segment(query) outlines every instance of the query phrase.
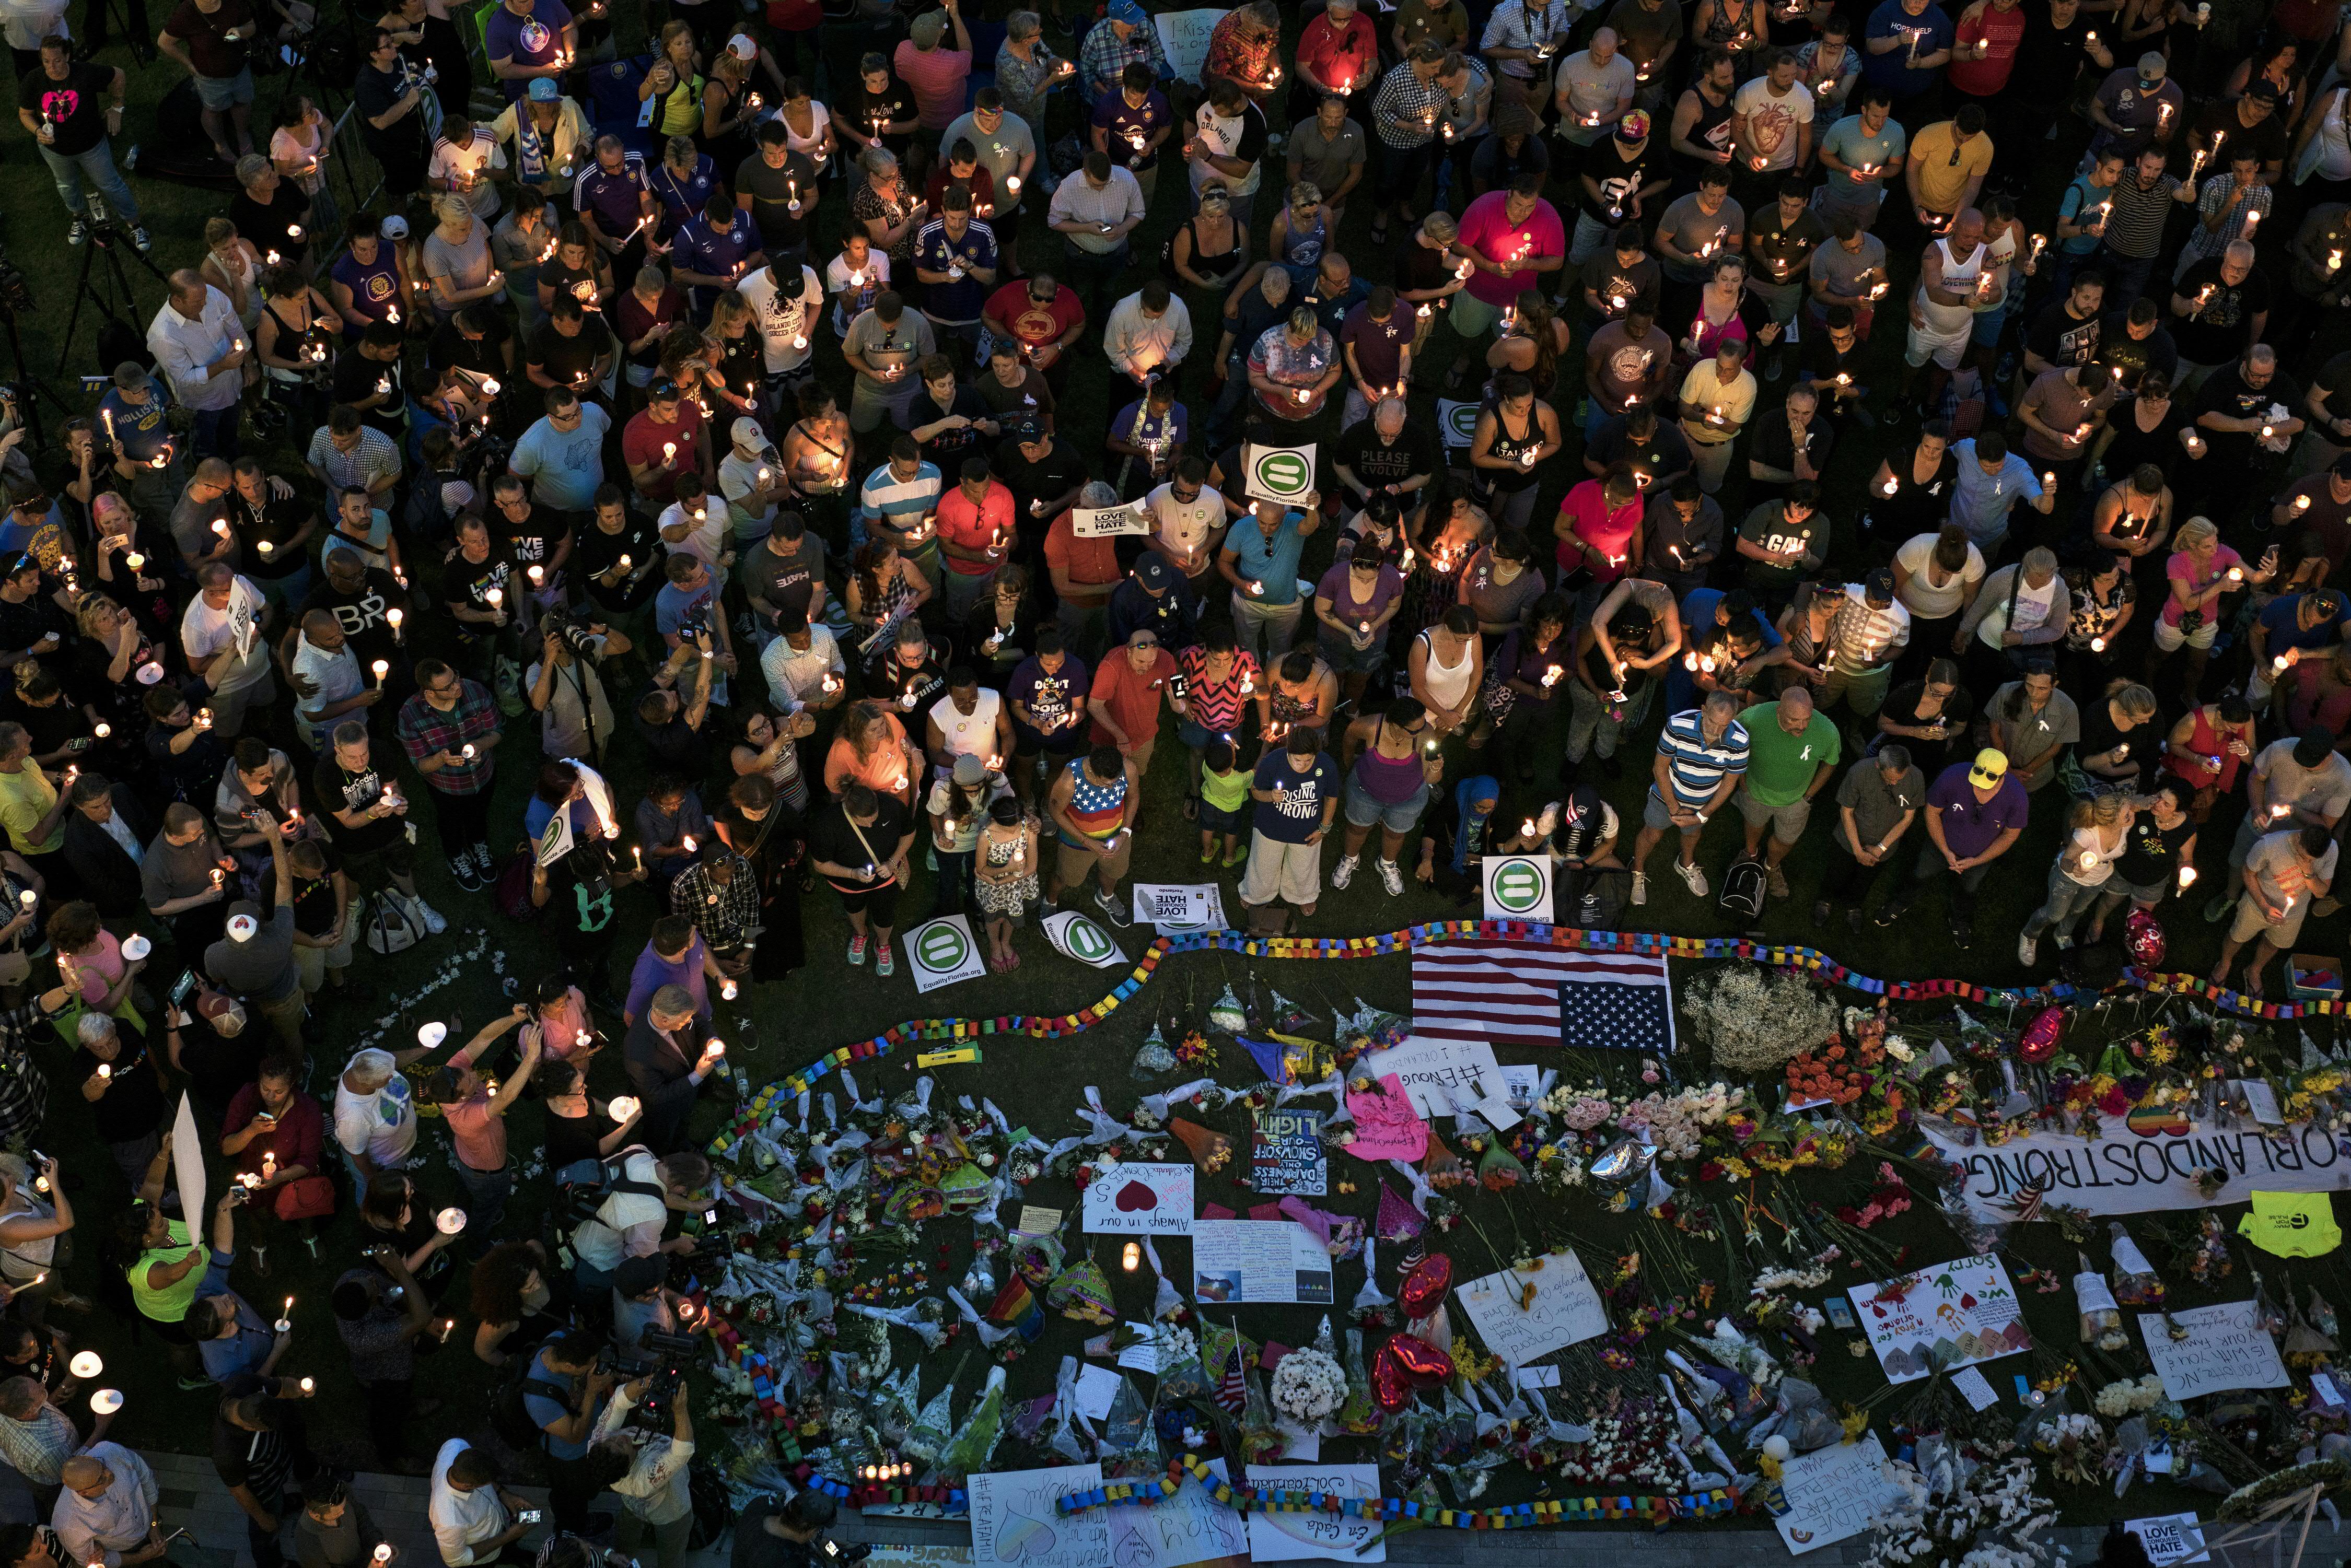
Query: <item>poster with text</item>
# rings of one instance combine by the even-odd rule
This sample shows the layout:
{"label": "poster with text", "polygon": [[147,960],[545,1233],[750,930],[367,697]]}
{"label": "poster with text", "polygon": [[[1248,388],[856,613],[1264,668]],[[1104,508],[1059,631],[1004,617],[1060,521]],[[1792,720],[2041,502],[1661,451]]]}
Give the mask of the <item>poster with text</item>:
{"label": "poster with text", "polygon": [[[1249,1536],[1246,1522],[1238,1511],[1215,1501],[1206,1488],[1187,1476],[1175,1496],[1147,1507],[1124,1507],[1109,1510],[1111,1536],[1106,1568],[1186,1568],[1199,1564],[1225,1564],[1239,1568],[1249,1561]],[[1208,1467],[1220,1481],[1227,1479],[1226,1460],[1217,1459]]]}
{"label": "poster with text", "polygon": [[1081,1229],[1086,1233],[1139,1235],[1147,1234],[1188,1235],[1193,1226],[1196,1166],[1186,1163],[1123,1162],[1100,1174],[1086,1188],[1082,1196]]}
{"label": "poster with text", "polygon": [[1553,894],[1550,862],[1547,856],[1489,855],[1483,857],[1484,915],[1487,919],[1528,921],[1549,924],[1553,918]]}
{"label": "poster with text", "polygon": [[[1253,1561],[1259,1563],[1319,1559],[1373,1564],[1387,1561],[1384,1541],[1364,1551],[1366,1544],[1380,1540],[1382,1521],[1319,1511],[1301,1512],[1252,1512],[1249,1521],[1249,1549]],[[1259,1486],[1370,1500],[1382,1496],[1377,1465],[1278,1463],[1248,1465],[1245,1479]]]}
{"label": "poster with text", "polygon": [[1199,1220],[1191,1222],[1195,1296],[1201,1306],[1244,1303],[1330,1304],[1334,1301],[1331,1255],[1309,1229],[1294,1221]]}
{"label": "poster with text", "polygon": [[1545,1255],[1534,1270],[1508,1270],[1474,1280],[1458,1288],[1457,1294],[1488,1351],[1513,1366],[1526,1366],[1542,1356],[1603,1334],[1610,1328],[1605,1308],[1579,1256],[1571,1249]]}
{"label": "poster with text", "polygon": [[945,986],[981,976],[987,970],[967,916],[956,915],[930,921],[905,934],[904,944],[919,994]]}
{"label": "poster with text", "polygon": [[1416,1111],[1422,1116],[1454,1113],[1457,1102],[1464,1104],[1491,1097],[1507,1101],[1507,1087],[1490,1043],[1428,1039],[1413,1035],[1397,1046],[1366,1055],[1360,1071],[1378,1080],[1392,1075],[1399,1079]]}
{"label": "poster with text", "polygon": [[[2254,1191],[2351,1190],[2351,1136],[2308,1124],[2271,1131],[2243,1126],[2223,1129],[2165,1107],[2100,1118],[2099,1138],[2043,1132],[2019,1134],[1994,1147],[1970,1140],[1972,1130],[1928,1118],[1919,1127],[1939,1154],[1967,1174],[1966,1201],[1972,1215],[1991,1222],[2013,1221],[2019,1193],[2031,1185],[2048,1199],[2101,1217],[2247,1204]],[[2207,1196],[2198,1178],[2207,1171],[2221,1172],[2225,1180],[2217,1193]]]}
{"label": "poster with text", "polygon": [[[2163,1313],[2137,1313],[2148,1355],[2168,1397],[2184,1402],[2205,1393],[2288,1387],[2290,1380],[2272,1337],[2261,1327],[2254,1301],[2243,1301]],[[2183,1332],[2183,1337],[2174,1338],[2173,1328]]]}
{"label": "poster with text", "polygon": [[2012,1284],[1998,1258],[1971,1258],[1935,1266],[1898,1279],[1852,1287],[1847,1293],[1889,1382],[1901,1383],[1925,1378],[1938,1366],[1958,1367],[2030,1350],[2032,1343]]}
{"label": "poster with text", "polygon": [[2145,1548],[2152,1568],[2173,1568],[2174,1564],[2208,1561],[2203,1532],[2198,1513],[2190,1512],[2124,1521],[2124,1531],[2138,1537]]}
{"label": "poster with text", "polygon": [[1886,1475],[1886,1454],[1874,1431],[1855,1444],[1835,1444],[1792,1458],[1785,1464],[1782,1486],[1789,1510],[1773,1521],[1790,1553],[1799,1555],[1867,1531],[1879,1512],[1897,1499],[1898,1490]]}
{"label": "poster with text", "polygon": [[1311,443],[1296,446],[1269,446],[1248,443],[1244,456],[1245,494],[1250,498],[1301,507],[1315,489],[1317,444]]}
{"label": "poster with text", "polygon": [[1153,17],[1174,78],[1184,82],[1197,86],[1215,26],[1228,13],[1221,9],[1200,9],[1160,14]]}
{"label": "poster with text", "polygon": [[1253,1140],[1250,1186],[1259,1193],[1273,1195],[1323,1196],[1327,1189],[1327,1166],[1321,1133],[1322,1113],[1295,1107],[1268,1109],[1257,1118]]}
{"label": "poster with text", "polygon": [[1111,1510],[1093,1510],[1065,1517],[1057,1512],[1061,1498],[1103,1484],[1098,1463],[999,1472],[976,1472],[967,1479],[974,1568],[1102,1568],[1109,1560]]}
{"label": "poster with text", "polygon": [[1133,917],[1138,923],[1151,925],[1163,936],[1224,929],[1225,922],[1220,889],[1215,884],[1163,884],[1137,883],[1132,886]]}

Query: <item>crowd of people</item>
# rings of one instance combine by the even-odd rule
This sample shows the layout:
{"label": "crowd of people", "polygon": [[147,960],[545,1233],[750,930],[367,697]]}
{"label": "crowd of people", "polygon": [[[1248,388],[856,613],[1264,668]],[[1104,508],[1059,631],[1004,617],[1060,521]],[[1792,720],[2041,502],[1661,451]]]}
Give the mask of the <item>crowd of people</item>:
{"label": "crowd of people", "polygon": [[[11,7],[22,120],[68,209],[67,243],[161,248],[169,296],[89,412],[0,408],[0,1124],[29,1138],[69,1082],[120,1173],[99,1276],[220,1402],[214,1451],[272,1563],[288,1487],[306,1565],[352,1568],[374,1543],[364,1512],[308,1461],[282,1331],[235,1291],[347,1214],[378,1233],[329,1301],[383,1463],[410,1464],[413,1361],[450,1341],[452,1257],[469,1255],[473,1354],[531,1371],[515,1398],[568,1531],[608,1483],[669,1563],[683,1543],[688,1401],[607,1371],[603,1351],[679,1329],[705,1165],[688,1147],[695,1101],[730,1079],[710,1003],[810,964],[802,899],[841,908],[847,967],[893,977],[903,925],[968,913],[1005,973],[1056,904],[1122,927],[1147,795],[1156,871],[1237,884],[1240,921],[1271,933],[1363,877],[1388,896],[1477,904],[1488,856],[1547,856],[1562,922],[1670,925],[1681,892],[1754,919],[1808,881],[1811,925],[1892,926],[1931,898],[1963,948],[1988,883],[2046,890],[2016,941],[2023,972],[2112,948],[2134,912],[2227,924],[2213,977],[2257,993],[2330,896],[2350,788],[2350,353],[2332,353],[2351,235],[2351,100],[2337,0],[2286,0],[2222,24],[2189,0],[1612,1],[1241,4],[1182,69],[1138,0],[1085,16],[770,0],[763,15],[670,0],[629,53],[603,1],[497,0],[473,50],[440,0],[320,20],[276,0],[182,0],[159,35],[237,193],[198,235],[152,233],[110,154],[131,78],[82,47],[61,8]],[[73,1181],[0,1155],[0,1280],[24,1328],[0,1390],[0,1455],[53,1504],[58,1563],[154,1557],[152,1476],[58,1406]],[[542,923],[563,963],[472,1038],[351,1055],[325,1103],[306,1065],[327,1009],[371,1000],[364,965],[444,932],[453,915]],[[528,1527],[490,1453],[455,1438],[434,1459],[434,1524],[451,1568],[512,1554]],[[550,1167],[596,1169],[567,1260],[508,1233],[514,1113],[536,1119]],[[256,59],[347,24],[358,70],[341,121],[288,81],[256,131]],[[188,1088],[224,1171],[206,1213],[176,1216],[165,1089]],[[463,1204],[436,1214],[415,1186],[418,1095],[447,1123]],[[2037,801],[2059,844],[2045,867],[2017,852]],[[760,1535],[803,1545],[823,1521],[795,1514]],[[382,179],[359,211],[333,159]],[[652,934],[622,977],[622,910]]]}

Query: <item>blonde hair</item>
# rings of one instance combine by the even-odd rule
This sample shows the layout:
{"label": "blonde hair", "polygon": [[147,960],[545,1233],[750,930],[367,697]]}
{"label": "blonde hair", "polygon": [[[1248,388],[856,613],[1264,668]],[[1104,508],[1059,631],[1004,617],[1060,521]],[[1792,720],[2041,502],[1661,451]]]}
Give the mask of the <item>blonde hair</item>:
{"label": "blonde hair", "polygon": [[2125,792],[2117,791],[2074,803],[2069,813],[2068,828],[2074,830],[2095,825],[2100,828],[2110,828],[2120,821],[2129,807],[2129,798]]}
{"label": "blonde hair", "polygon": [[2218,538],[2218,526],[2210,518],[2201,515],[2191,517],[2180,524],[2174,536],[2176,549],[2184,551],[2189,549],[2193,543]]}
{"label": "blonde hair", "polygon": [[229,219],[224,216],[214,216],[206,221],[204,232],[207,248],[215,247],[224,242],[236,238],[238,234],[235,225]]}
{"label": "blonde hair", "polygon": [[445,193],[432,202],[432,210],[437,221],[443,224],[453,224],[461,220],[470,222],[474,215],[471,204],[465,196],[453,193]]}
{"label": "blonde hair", "polygon": [[2155,716],[2158,710],[2158,704],[2153,693],[2146,686],[2133,683],[2117,683],[2107,694],[2109,699],[2122,714],[2136,722],[2142,722]]}
{"label": "blonde hair", "polygon": [[1319,206],[1323,199],[1323,193],[1318,183],[1310,180],[1301,180],[1290,186],[1288,194],[1290,207],[1295,208]]}
{"label": "blonde hair", "polygon": [[0,1178],[4,1178],[13,1187],[22,1187],[29,1185],[31,1175],[27,1161],[13,1152],[0,1151]]}

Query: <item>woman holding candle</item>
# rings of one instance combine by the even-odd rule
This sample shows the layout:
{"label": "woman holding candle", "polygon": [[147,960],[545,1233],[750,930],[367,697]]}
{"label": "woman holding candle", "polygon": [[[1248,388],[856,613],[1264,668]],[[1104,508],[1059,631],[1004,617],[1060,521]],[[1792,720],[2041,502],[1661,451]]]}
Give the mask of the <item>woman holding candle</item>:
{"label": "woman holding candle", "polygon": [[[120,1019],[143,1034],[146,1025],[132,998],[133,987],[147,960],[125,961],[120,941],[101,925],[98,909],[91,903],[77,900],[57,904],[48,915],[44,931],[56,951],[59,977],[68,993],[91,1012]],[[61,1014],[53,1021],[63,1038],[73,1040],[73,1020]]]}
{"label": "woman holding candle", "polygon": [[2185,646],[2189,652],[2182,691],[2193,702],[2223,613],[2220,601],[2252,584],[2268,580],[2275,573],[2279,550],[2273,543],[2257,567],[2248,568],[2236,550],[2220,542],[2218,527],[2208,517],[2196,517],[2180,525],[2174,540],[2177,547],[2165,568],[2168,593],[2156,624],[2146,667],[2150,685],[2155,683],[2168,657]]}
{"label": "woman holding candle", "polygon": [[1937,419],[1926,421],[1915,444],[1908,450],[1891,453],[1880,462],[1868,485],[1864,527],[1873,540],[1885,550],[1897,550],[1919,535],[1937,533],[1947,519],[1958,476],[1958,459],[1950,451],[1950,427],[1945,421]]}
{"label": "woman holding candle", "polygon": [[283,1224],[317,1259],[319,1220],[335,1211],[335,1188],[326,1175],[324,1113],[317,1099],[299,1086],[305,1065],[294,1058],[274,1055],[261,1061],[255,1081],[239,1089],[228,1103],[218,1152],[233,1163],[232,1179],[242,1180],[255,1191],[248,1212],[256,1240],[249,1254],[257,1272],[269,1274],[266,1246]]}
{"label": "woman holding candle", "polygon": [[2205,821],[2220,796],[2233,792],[2241,767],[2252,761],[2257,742],[2252,711],[2242,696],[2233,692],[2212,703],[2195,705],[2173,725],[2162,747],[2162,772],[2185,783],[2192,792],[2188,802],[2191,815],[2199,822]]}
{"label": "woman holding candle", "polygon": [[380,1170],[369,1179],[359,1207],[361,1249],[370,1263],[391,1278],[390,1271],[374,1252],[377,1246],[389,1247],[420,1284],[441,1281],[431,1286],[428,1305],[436,1303],[452,1263],[445,1251],[456,1236],[438,1228],[434,1209],[422,1199],[412,1178],[400,1171]]}
{"label": "woman holding candle", "polygon": [[2037,962],[2039,938],[2053,929],[2061,952],[2074,946],[2074,925],[2103,898],[2103,891],[2114,877],[2136,813],[2128,795],[2118,792],[2075,803],[2068,816],[2068,834],[2048,875],[2045,903],[2025,922],[2018,941],[2018,962],[2030,968]]}
{"label": "woman holding candle", "polygon": [[2160,742],[2156,696],[2144,686],[2118,679],[2105,683],[2100,699],[2084,702],[2077,737],[2060,772],[2070,793],[2077,799],[2090,799],[2117,792],[2136,796],[2143,790],[2152,772]]}
{"label": "woman holding candle", "polygon": [[1477,480],[1491,498],[1491,508],[1503,525],[1522,529],[1531,521],[1541,482],[1537,473],[1541,464],[1562,449],[1561,426],[1556,410],[1549,402],[1539,401],[1531,381],[1512,370],[1495,376],[1492,394],[1479,413],[1469,447],[1470,465]]}
{"label": "woman holding candle", "polygon": [[2127,557],[2099,551],[2085,565],[2068,569],[2064,574],[2072,603],[2072,613],[2063,645],[2061,666],[2065,678],[2064,684],[2077,690],[2101,689],[2106,685],[2107,672],[2119,659],[2121,634],[2135,617],[2137,594]]}
{"label": "woman holding candle", "polygon": [[[1569,600],[1561,593],[1545,593],[1530,607],[1525,622],[1505,633],[1489,659],[1482,697],[1482,720],[1468,740],[1473,751],[1496,744],[1491,764],[1499,774],[1514,771],[1520,783],[1534,781],[1534,754],[1552,725],[1557,698],[1564,692],[1573,699],[1574,718],[1567,734],[1567,767],[1576,765],[1592,747],[1600,711],[1613,708],[1607,695],[1621,689],[1617,661],[1638,658],[1649,653],[1650,612],[1628,605],[1615,616],[1625,637],[1612,652],[1602,651],[1598,639],[1608,628],[1595,624],[1571,636]],[[1595,674],[1599,686],[1597,697],[1587,704],[1583,676]],[[1601,736],[1612,757],[1622,716],[1614,729]]]}

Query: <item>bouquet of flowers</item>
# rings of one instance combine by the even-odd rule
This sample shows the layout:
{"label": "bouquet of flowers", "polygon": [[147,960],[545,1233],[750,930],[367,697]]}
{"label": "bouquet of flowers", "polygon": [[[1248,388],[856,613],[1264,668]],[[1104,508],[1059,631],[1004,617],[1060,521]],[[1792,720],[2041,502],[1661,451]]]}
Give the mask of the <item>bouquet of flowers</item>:
{"label": "bouquet of flowers", "polygon": [[2159,1376],[2151,1373],[2135,1379],[2119,1379],[2108,1384],[2095,1395],[2094,1406],[2098,1414],[2117,1420],[2151,1410],[2165,1401],[2166,1396]]}
{"label": "bouquet of flowers", "polygon": [[1269,1398],[1277,1414],[1311,1431],[1340,1409],[1347,1399],[1348,1386],[1346,1373],[1335,1357],[1317,1348],[1292,1350],[1277,1364],[1272,1375]]}
{"label": "bouquet of flowers", "polygon": [[2034,1490],[2036,1466],[2022,1455],[1980,1464],[1942,1450],[1930,1458],[1927,1450],[1944,1447],[1938,1442],[1920,1445],[1920,1459],[1927,1469],[1898,1461],[1888,1466],[1888,1478],[1900,1490],[1900,1498],[1879,1514],[1866,1568],[1887,1568],[1894,1564],[1918,1564],[1922,1568],[2028,1568],[2049,1560],[2052,1548],[2032,1539],[2056,1521],[2055,1505]]}
{"label": "bouquet of flowers", "polygon": [[1800,1053],[1838,1039],[1838,1009],[1818,984],[1793,972],[1775,975],[1759,965],[1732,965],[1692,982],[1686,989],[1677,1015],[1689,1037],[1709,1048],[1715,1068],[1729,1076],[1749,1077],[1773,1072]]}

